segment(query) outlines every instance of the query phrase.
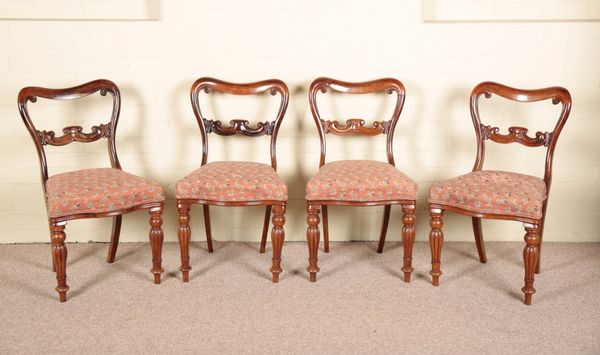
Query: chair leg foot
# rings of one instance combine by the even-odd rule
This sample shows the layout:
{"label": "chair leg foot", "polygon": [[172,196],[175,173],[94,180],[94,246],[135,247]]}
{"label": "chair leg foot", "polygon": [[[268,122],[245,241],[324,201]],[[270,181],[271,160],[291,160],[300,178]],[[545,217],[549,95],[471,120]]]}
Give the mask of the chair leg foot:
{"label": "chair leg foot", "polygon": [[430,223],[431,229],[429,237],[432,259],[431,258],[432,267],[430,274],[432,277],[432,282],[433,286],[439,286],[439,279],[442,273],[441,268],[441,252],[443,244],[443,238],[444,238],[442,230],[443,224],[443,210],[434,208],[430,210]]}
{"label": "chair leg foot", "polygon": [[189,282],[189,272],[191,268],[189,264],[190,257],[189,256],[189,244],[191,236],[191,230],[189,225],[190,217],[189,210],[190,212],[190,204],[178,201],[177,205],[178,213],[178,236],[180,248],[181,261],[181,265],[180,270],[182,272],[182,276],[183,282]]}
{"label": "chair leg foot", "polygon": [[531,305],[533,295],[537,291],[534,287],[534,278],[535,270],[538,264],[539,258],[540,230],[539,225],[525,224],[526,234],[524,238],[526,243],[523,253],[525,272],[525,279],[524,277],[525,284],[521,291],[525,294],[524,302],[527,305]]}
{"label": "chair leg foot", "polygon": [[57,285],[55,289],[58,293],[60,302],[66,302],[67,298],[67,292],[69,288],[66,281],[67,278],[66,273],[66,269],[67,249],[65,243],[66,235],[64,231],[65,227],[65,222],[61,223],[51,223],[50,227],[51,233],[51,239],[54,263],[56,270]]}
{"label": "chair leg foot", "polygon": [[271,234],[271,239],[273,248],[272,265],[270,270],[272,274],[272,282],[276,284],[279,280],[279,276],[282,271],[281,264],[281,254],[284,241],[285,237],[285,233],[283,226],[285,223],[285,205],[274,205],[272,208],[273,212],[273,216],[272,220],[273,226]]}
{"label": "chair leg foot", "polygon": [[152,256],[153,266],[151,271],[154,276],[154,284],[160,284],[161,280],[161,275],[164,271],[162,267],[162,249],[164,234],[161,226],[163,222],[162,217],[163,205],[159,207],[150,208],[150,222],[151,228],[149,236],[152,252]]}
{"label": "chair leg foot", "polygon": [[316,282],[316,276],[319,269],[317,265],[318,258],[317,258],[319,243],[320,234],[318,226],[319,222],[319,214],[320,206],[316,205],[308,204],[307,209],[308,214],[307,219],[308,226],[307,231],[307,242],[309,250],[309,265],[307,269],[310,275],[310,282]]}

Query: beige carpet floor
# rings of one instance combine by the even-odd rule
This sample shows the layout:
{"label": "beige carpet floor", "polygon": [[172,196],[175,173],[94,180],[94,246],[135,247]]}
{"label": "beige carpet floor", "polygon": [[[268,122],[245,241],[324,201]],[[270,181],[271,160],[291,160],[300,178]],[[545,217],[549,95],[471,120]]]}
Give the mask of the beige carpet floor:
{"label": "beige carpet floor", "polygon": [[320,274],[316,284],[309,283],[306,274],[307,250],[305,243],[287,243],[284,247],[283,272],[279,285],[270,283],[270,247],[265,255],[257,254],[258,244],[216,243],[215,254],[207,254],[205,243],[194,243],[191,248],[192,264],[191,281],[187,284],[180,282],[178,244],[165,244],[163,256],[165,271],[161,286],[151,282],[149,244],[121,244],[115,264],[105,264],[107,244],[69,244],[68,281],[71,287],[68,303],[60,304],[54,291],[55,281],[51,268],[49,245],[0,245],[0,353],[125,353],[341,353],[538,354],[600,354],[600,244],[545,244],[542,272],[536,279],[537,292],[532,307],[522,304],[522,243],[487,243],[489,262],[485,266],[478,262],[474,243],[446,243],[444,247],[441,284],[438,289],[431,286],[429,276],[429,251],[427,243],[416,243],[413,280],[409,285],[401,282],[402,245],[388,242],[384,254],[375,254],[375,243],[333,243],[330,254],[320,253]]}

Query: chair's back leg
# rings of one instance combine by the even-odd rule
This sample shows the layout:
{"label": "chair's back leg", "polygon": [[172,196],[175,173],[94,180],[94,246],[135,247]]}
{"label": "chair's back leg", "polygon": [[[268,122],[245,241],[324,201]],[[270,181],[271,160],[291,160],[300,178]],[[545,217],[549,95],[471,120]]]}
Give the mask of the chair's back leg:
{"label": "chair's back leg", "polygon": [[328,220],[328,212],[327,205],[322,205],[323,223],[324,243],[324,251],[325,253],[329,253],[329,241]]}
{"label": "chair's back leg", "polygon": [[384,213],[381,232],[378,249],[377,250],[378,253],[382,253],[383,251],[384,246],[388,227],[389,223],[390,213],[391,209],[391,205],[385,205],[384,208]]}
{"label": "chair's back leg", "polygon": [[260,247],[260,253],[265,253],[265,249],[266,245],[268,231],[270,222],[270,218],[272,206],[268,205],[266,207],[264,219],[262,235]]}
{"label": "chair's back leg", "polygon": [[119,240],[122,220],[122,216],[120,215],[113,217],[112,231],[107,258],[107,263],[113,263],[115,259]]}
{"label": "chair's back leg", "polygon": [[211,231],[211,227],[209,210],[209,206],[207,205],[203,205],[203,211],[204,221],[206,233],[207,247],[208,245],[208,252],[211,253],[213,252],[213,248]]}
{"label": "chair's back leg", "polygon": [[536,266],[535,273],[538,274],[540,273],[541,255],[542,244],[543,238],[544,229],[546,212],[546,205],[544,205],[543,210],[543,214],[542,219],[540,225],[540,242],[538,248],[538,261]]}
{"label": "chair's back leg", "polygon": [[478,253],[479,257],[481,263],[486,263],[487,261],[486,251],[485,249],[482,231],[481,218],[473,217],[472,222],[475,240]]}

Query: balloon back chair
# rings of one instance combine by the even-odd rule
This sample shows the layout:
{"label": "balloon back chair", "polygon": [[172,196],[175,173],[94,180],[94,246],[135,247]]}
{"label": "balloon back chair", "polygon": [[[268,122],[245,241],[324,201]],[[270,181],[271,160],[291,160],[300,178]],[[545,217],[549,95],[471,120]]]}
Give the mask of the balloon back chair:
{"label": "balloon back chair", "polygon": [[[473,89],[470,101],[471,114],[477,138],[477,156],[472,172],[432,185],[429,196],[430,223],[431,229],[429,238],[432,256],[432,267],[431,272],[433,285],[438,286],[440,277],[441,253],[443,238],[442,228],[444,211],[451,211],[472,217],[472,222],[480,263],[487,263],[481,225],[481,218],[519,221],[523,223],[526,233],[524,238],[526,244],[523,254],[525,270],[525,285],[522,289],[525,296],[525,304],[530,305],[535,291],[534,284],[534,272],[539,274],[541,244],[549,192],[551,187],[553,154],[561,131],[568,118],[571,107],[571,96],[565,88],[556,87],[534,90],[521,90],[490,82],[482,82]],[[532,102],[546,100],[551,100],[553,104],[562,104],[562,109],[556,125],[552,132],[536,132],[535,136],[529,136],[526,127],[508,127],[508,134],[501,134],[499,128],[481,123],[479,111],[479,100],[482,95],[489,99],[493,94],[517,102]],[[496,143],[507,144],[516,142],[528,147],[546,147],[545,173],[543,179],[528,175],[503,171],[483,170],[485,154],[485,143],[489,140]]]}
{"label": "balloon back chair", "polygon": [[[323,216],[324,252],[329,253],[328,205],[349,206],[384,206],[384,214],[378,250],[378,254],[383,251],[392,205],[402,205],[403,220],[402,238],[404,245],[404,261],[402,269],[405,282],[410,282],[412,267],[412,254],[415,232],[414,227],[416,219],[415,213],[417,194],[417,183],[394,167],[393,142],[394,131],[403,107],[405,96],[405,88],[401,82],[391,77],[372,81],[351,83],[328,78],[318,78],[312,82],[309,91],[309,100],[312,114],[318,129],[320,140],[320,156],[319,171],[307,184],[306,193],[308,222],[307,237],[309,252],[309,267],[310,281],[315,282],[318,270],[317,257],[320,234],[319,228],[321,208]],[[381,92],[396,95],[396,103],[391,119],[373,122],[371,127],[366,126],[363,119],[348,119],[345,125],[335,120],[326,120],[321,117],[317,102],[317,92],[325,93],[329,90],[349,94],[371,94]],[[367,160],[343,160],[326,163],[326,134],[345,136],[358,135],[367,136],[386,135],[387,162]]]}
{"label": "balloon back chair", "polygon": [[[34,142],[40,162],[42,186],[47,210],[52,246],[53,269],[56,273],[57,285],[56,290],[62,303],[66,301],[66,294],[69,288],[66,282],[66,263],[67,255],[65,227],[69,220],[85,218],[113,217],[112,233],[107,260],[110,263],[114,262],[120,234],[122,215],[140,209],[149,209],[151,230],[149,235],[151,244],[153,265],[151,270],[156,284],[160,283],[162,271],[161,258],[163,237],[162,224],[162,217],[164,194],[161,186],[149,180],[122,171],[117,155],[115,138],[120,109],[120,93],[118,88],[113,82],[106,80],[96,80],[79,86],[63,89],[52,89],[37,87],[25,87],[18,94],[18,105],[21,116]],[[51,100],[74,100],[83,98],[97,92],[104,96],[109,93],[113,96],[112,113],[109,123],[93,126],[90,133],[84,133],[82,126],[70,126],[63,128],[61,136],[57,136],[54,131],[38,130],[33,123],[28,110],[28,102],[34,103],[40,98]],[[45,148],[47,146],[62,146],[75,142],[88,143],[102,139],[107,138],[111,168],[102,168],[78,170],[49,176]]]}
{"label": "balloon back chair", "polygon": [[[188,282],[191,268],[189,264],[189,243],[191,235],[189,224],[190,204],[201,204],[203,208],[204,221],[209,252],[213,252],[209,206],[251,206],[262,205],[266,206],[260,253],[264,253],[271,212],[273,212],[271,238],[273,247],[272,266],[270,270],[272,274],[272,282],[277,283],[282,270],[280,264],[284,235],[285,212],[288,195],[287,186],[277,174],[276,142],[279,129],[289,101],[289,91],[284,82],[274,79],[244,84],[230,83],[212,78],[205,77],[197,80],[191,88],[191,103],[200,129],[202,141],[202,154],[201,167],[176,183],[176,194],[179,226],[178,230],[181,252],[181,268],[183,281]],[[280,94],[280,106],[275,120],[260,122],[253,128],[247,120],[233,119],[228,126],[223,126],[221,121],[206,118],[201,111],[198,95],[202,92],[208,94],[214,92],[237,95],[250,95],[266,93],[273,95]],[[223,136],[241,135],[249,137],[270,136],[270,148],[271,164],[239,161],[218,161],[207,163],[208,153],[208,133],[213,133]]]}

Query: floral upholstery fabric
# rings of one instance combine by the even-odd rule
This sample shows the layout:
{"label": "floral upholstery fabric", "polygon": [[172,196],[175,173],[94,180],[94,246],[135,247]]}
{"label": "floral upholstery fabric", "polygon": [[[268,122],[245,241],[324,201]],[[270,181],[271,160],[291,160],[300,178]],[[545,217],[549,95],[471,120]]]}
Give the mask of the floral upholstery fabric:
{"label": "floral upholstery fabric", "polygon": [[354,201],[362,202],[373,201],[408,200],[417,200],[417,183],[388,163],[368,160],[344,160],[331,162],[322,166],[317,174],[308,182],[306,190],[306,199],[310,201],[321,200]]}
{"label": "floral upholstery fabric", "polygon": [[288,197],[287,187],[284,182],[270,165],[252,162],[220,161],[206,164],[177,182],[176,187],[176,199],[199,199],[213,201],[233,202],[262,201],[287,201]]}
{"label": "floral upholstery fabric", "polygon": [[147,179],[133,175],[118,169],[108,168],[100,168],[96,169],[88,169],[58,174],[50,177],[46,183],[48,214],[52,218],[84,213],[101,213],[124,209],[148,203],[164,201],[164,194],[161,186]]}
{"label": "floral upholstery fabric", "polygon": [[480,213],[499,214],[536,219],[542,219],[542,207],[547,195],[545,182],[541,179],[533,176],[509,172],[495,171],[476,171],[447,180],[433,185],[430,190],[429,203],[458,207],[466,210]]}

